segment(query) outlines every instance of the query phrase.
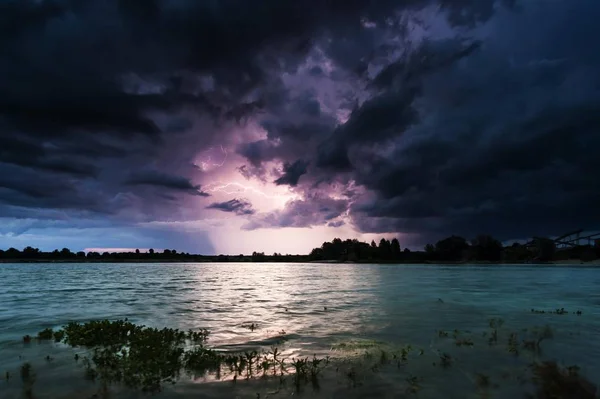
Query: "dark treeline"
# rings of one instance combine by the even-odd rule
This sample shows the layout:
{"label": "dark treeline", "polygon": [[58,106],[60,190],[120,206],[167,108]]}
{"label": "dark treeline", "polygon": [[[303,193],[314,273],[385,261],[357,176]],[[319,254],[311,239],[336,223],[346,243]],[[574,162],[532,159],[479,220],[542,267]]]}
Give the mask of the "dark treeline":
{"label": "dark treeline", "polygon": [[299,262],[308,260],[307,255],[285,255],[276,253],[272,255],[255,252],[251,255],[205,255],[191,254],[168,249],[157,251],[150,249],[146,253],[139,250],[131,252],[74,252],[67,248],[46,252],[29,246],[21,251],[17,249],[0,250],[0,261],[11,262]]}
{"label": "dark treeline", "polygon": [[578,259],[586,262],[600,258],[600,245],[592,246],[588,245],[571,247],[566,249],[557,249],[554,240],[546,238],[536,238],[532,245],[524,245],[516,243],[506,247],[498,240],[489,235],[482,234],[470,241],[462,237],[454,235],[425,246],[424,251],[411,251],[406,248],[402,250],[399,240],[395,238],[391,240],[381,239],[378,244],[374,241],[367,243],[349,239],[344,241],[338,238],[330,242],[325,242],[321,247],[313,249],[308,257],[310,261],[336,261],[392,263],[454,262],[505,262],[509,263],[524,262],[545,262],[557,260]]}
{"label": "dark treeline", "polygon": [[535,239],[531,245],[514,244],[505,246],[498,240],[488,235],[480,235],[469,241],[462,237],[452,235],[435,243],[426,245],[423,251],[412,251],[407,248],[402,248],[398,239],[387,240],[382,238],[378,243],[374,241],[368,243],[355,240],[343,240],[336,238],[314,249],[307,255],[295,255],[275,253],[271,255],[260,252],[254,252],[250,255],[220,255],[210,256],[185,253],[167,249],[160,251],[150,249],[147,253],[136,250],[132,252],[72,252],[67,248],[50,252],[44,252],[32,247],[26,247],[22,251],[14,248],[0,251],[0,261],[7,262],[307,262],[311,261],[395,263],[460,262],[504,262],[508,263],[527,262],[544,262],[558,260],[579,259],[583,261],[590,261],[600,258],[600,240],[593,246],[589,245],[558,249],[552,239],[544,238]]}

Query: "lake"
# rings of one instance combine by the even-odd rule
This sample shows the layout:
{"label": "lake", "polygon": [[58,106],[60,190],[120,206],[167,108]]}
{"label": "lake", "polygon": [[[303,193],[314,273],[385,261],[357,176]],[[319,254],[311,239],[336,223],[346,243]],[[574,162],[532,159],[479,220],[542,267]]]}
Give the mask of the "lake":
{"label": "lake", "polygon": [[[565,365],[579,364],[582,374],[597,384],[600,374],[600,269],[582,267],[524,266],[363,265],[341,264],[97,264],[0,264],[0,374],[11,371],[12,379],[0,381],[0,398],[20,398],[22,389],[18,367],[28,360],[36,371],[35,398],[89,398],[98,388],[81,377],[81,369],[72,361],[74,349],[52,343],[22,343],[24,334],[34,334],[47,327],[58,328],[70,321],[84,322],[101,319],[124,319],[151,327],[189,329],[207,328],[210,332],[209,345],[227,351],[267,349],[274,344],[273,337],[284,335],[285,341],[278,343],[289,357],[319,355],[342,359],[358,376],[353,377],[339,365],[327,373],[328,381],[317,391],[308,386],[295,395],[310,397],[404,397],[409,376],[419,378],[420,398],[455,398],[480,397],[484,390],[494,397],[512,397],[524,387],[517,381],[524,365],[535,359],[553,358]],[[260,380],[219,382],[213,375],[181,382],[165,390],[159,397],[264,398],[290,396],[292,389],[276,390],[278,382]],[[536,326],[551,326],[554,337],[543,342],[543,354],[522,354],[517,358],[506,353],[505,337],[497,346],[488,345],[485,337],[490,318],[502,318],[507,330],[521,331]],[[378,365],[370,358],[385,350],[391,353],[408,344],[423,351],[406,365],[391,359]],[[459,348],[452,337],[442,339],[437,330],[463,330],[476,344]],[[457,366],[443,370],[434,365],[438,351],[452,354]],[[477,386],[473,376],[485,372],[493,383],[488,388]],[[569,314],[532,313],[531,308],[547,310],[564,308]],[[138,397],[138,392],[118,391],[113,397]],[[362,348],[372,348],[371,355],[364,355]],[[253,323],[257,327],[252,330],[246,326]]]}

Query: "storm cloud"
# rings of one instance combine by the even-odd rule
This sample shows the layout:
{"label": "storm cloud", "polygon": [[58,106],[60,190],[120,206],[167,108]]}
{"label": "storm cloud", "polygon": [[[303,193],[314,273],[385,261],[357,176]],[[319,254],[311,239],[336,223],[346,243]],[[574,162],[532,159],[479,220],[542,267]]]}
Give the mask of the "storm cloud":
{"label": "storm cloud", "polygon": [[214,203],[210,204],[206,209],[212,209],[233,213],[237,215],[251,215],[256,212],[253,208],[251,203],[244,199],[239,199],[235,198],[229,201]]}
{"label": "storm cloud", "polygon": [[[243,231],[271,228],[352,227],[356,233],[404,233],[415,247],[452,233],[471,237],[484,231],[503,239],[556,234],[576,228],[598,229],[600,222],[600,185],[594,171],[600,167],[600,82],[599,5],[594,0],[543,2],[508,0],[478,0],[286,1],[225,0],[217,2],[158,0],[130,1],[29,0],[4,2],[0,5],[0,216],[10,237],[33,225],[37,231],[65,230],[70,226],[137,231],[136,246],[146,234],[139,223],[161,222],[170,227],[187,220],[203,221],[218,210],[243,220]],[[215,248],[204,233],[199,248]],[[183,235],[183,231],[164,233],[165,240]],[[163,230],[146,232],[154,243]]]}

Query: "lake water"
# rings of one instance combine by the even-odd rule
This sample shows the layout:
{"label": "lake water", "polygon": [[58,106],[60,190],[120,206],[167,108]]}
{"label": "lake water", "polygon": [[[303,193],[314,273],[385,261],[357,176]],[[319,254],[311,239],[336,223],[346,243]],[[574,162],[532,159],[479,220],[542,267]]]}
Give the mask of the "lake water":
{"label": "lake water", "polygon": [[[72,365],[72,349],[48,343],[23,345],[22,335],[36,333],[46,327],[60,327],[70,321],[129,318],[132,322],[150,326],[186,329],[206,328],[210,330],[210,345],[229,350],[271,347],[273,336],[285,331],[284,349],[289,356],[309,355],[354,356],[331,348],[344,343],[376,341],[388,349],[408,344],[424,349],[426,355],[407,370],[392,366],[361,370],[359,384],[353,384],[338,370],[331,372],[331,382],[316,392],[308,388],[296,395],[311,397],[404,397],[406,374],[422,378],[420,398],[468,398],[482,394],[472,385],[474,372],[486,371],[499,386],[491,390],[491,397],[513,397],[519,387],[505,371],[516,362],[506,355],[504,342],[501,350],[479,345],[479,340],[473,348],[461,348],[438,338],[436,330],[469,330],[473,336],[481,337],[489,328],[487,319],[501,317],[507,329],[518,330],[549,324],[554,332],[554,338],[544,343],[544,356],[556,359],[565,365],[578,364],[584,375],[597,384],[600,379],[600,269],[578,267],[508,266],[364,265],[318,264],[0,264],[0,374],[10,370],[14,378],[0,382],[0,398],[20,398],[22,385],[18,375],[19,365],[29,360],[36,371],[35,398],[84,398],[93,393],[90,383],[79,378],[82,371]],[[231,398],[240,397],[288,397],[292,391],[275,392],[265,381],[219,382],[207,377],[205,384],[182,382],[158,396]],[[432,365],[437,349],[452,352],[458,366],[442,372]],[[531,308],[548,310],[565,307],[569,315],[531,314]],[[254,322],[259,327],[252,332],[241,325]],[[494,360],[501,351],[506,360]],[[56,360],[44,361],[48,353]],[[121,397],[136,397],[132,391]],[[570,312],[582,310],[580,317]]]}

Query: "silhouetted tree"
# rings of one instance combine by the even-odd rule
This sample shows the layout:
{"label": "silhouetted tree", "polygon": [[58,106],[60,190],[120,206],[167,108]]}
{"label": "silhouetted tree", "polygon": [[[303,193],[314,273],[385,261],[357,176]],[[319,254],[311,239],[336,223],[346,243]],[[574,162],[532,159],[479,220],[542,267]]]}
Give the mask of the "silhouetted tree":
{"label": "silhouetted tree", "polygon": [[309,257],[309,259],[313,261],[320,260],[324,260],[324,252],[322,248],[315,248],[310,252]]}
{"label": "silhouetted tree", "polygon": [[60,252],[60,257],[64,259],[67,259],[72,257],[73,255],[73,253],[67,248],[63,248]]}
{"label": "silhouetted tree", "polygon": [[426,253],[429,258],[434,258],[436,254],[436,250],[434,245],[432,244],[426,244],[424,248],[425,253]]}
{"label": "silhouetted tree", "polygon": [[493,261],[497,261],[501,260],[502,256],[503,247],[501,242],[495,239],[489,235],[479,234],[472,242],[473,257],[478,260]]}
{"label": "silhouetted tree", "polygon": [[150,248],[148,252],[150,253],[148,254],[152,254],[151,255],[155,253],[154,249]]}
{"label": "silhouetted tree", "polygon": [[399,241],[396,237],[391,240],[391,254],[393,259],[396,260],[400,259],[401,255],[401,249]]}
{"label": "silhouetted tree", "polygon": [[454,235],[437,242],[435,246],[435,251],[440,260],[453,261],[457,261],[462,259],[465,251],[469,248],[467,241],[463,237],[455,236]]}
{"label": "silhouetted tree", "polygon": [[515,262],[526,261],[530,260],[532,257],[532,252],[524,245],[518,243],[514,243],[509,247],[505,248],[503,252],[503,256],[504,260],[511,262]]}
{"label": "silhouetted tree", "polygon": [[5,253],[5,257],[9,259],[17,259],[20,257],[21,253],[20,251],[15,248],[10,247]]}

